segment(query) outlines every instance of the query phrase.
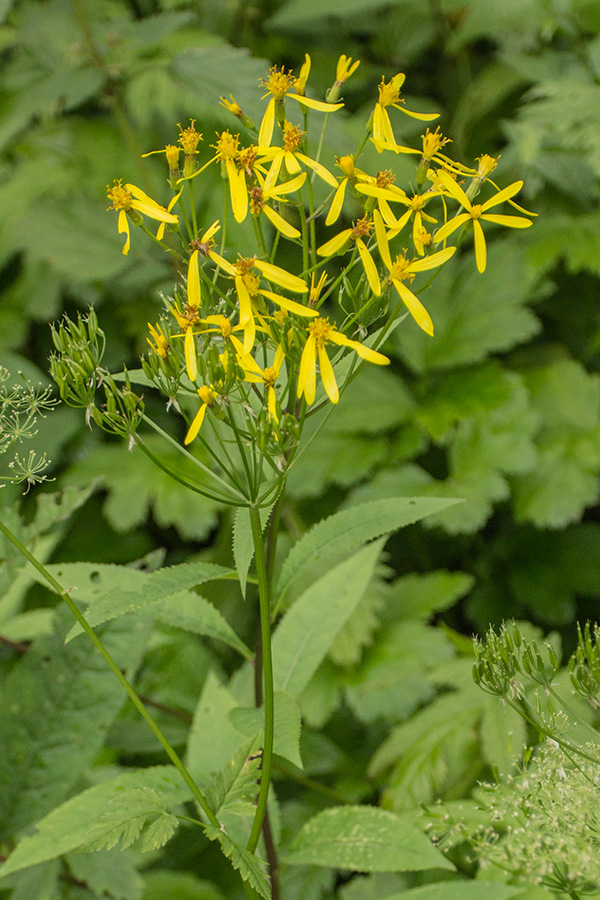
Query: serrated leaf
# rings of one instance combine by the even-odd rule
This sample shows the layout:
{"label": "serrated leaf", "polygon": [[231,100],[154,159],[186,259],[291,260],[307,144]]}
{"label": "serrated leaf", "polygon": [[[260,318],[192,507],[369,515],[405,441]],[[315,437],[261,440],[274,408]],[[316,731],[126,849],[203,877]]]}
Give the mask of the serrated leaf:
{"label": "serrated leaf", "polygon": [[170,806],[166,797],[159,795],[153,788],[143,787],[126,791],[111,799],[108,810],[104,813],[88,828],[81,849],[91,851],[110,849],[120,845],[121,849],[126,849],[136,842],[143,831],[142,851],[160,848],[172,835],[179,824],[177,818],[170,811]]}
{"label": "serrated leaf", "polygon": [[[240,507],[236,513],[233,535],[233,546],[234,558],[242,595],[245,600],[246,592],[246,585],[248,573],[254,554],[254,547],[250,515],[250,510],[246,507]],[[269,518],[273,505],[259,511],[261,524],[263,532]]]}
{"label": "serrated leaf", "polygon": [[427,674],[433,660],[440,663],[452,659],[455,650],[441,631],[415,620],[404,620],[399,622],[393,622],[382,630],[374,647],[367,652],[361,665],[346,677],[346,700],[356,715],[362,722],[371,722],[385,716],[392,721],[405,720],[419,706],[432,699],[434,692]]}
{"label": "serrated leaf", "polygon": [[74,852],[65,855],[65,861],[73,877],[79,881],[84,883],[101,898],[107,896],[116,900],[141,900],[144,889],[144,882],[136,867],[137,859],[136,854],[128,851],[118,850],[98,851],[94,853]]}
{"label": "serrated leaf", "polygon": [[52,859],[79,848],[84,841],[89,824],[104,813],[110,800],[121,792],[146,787],[161,792],[173,805],[189,799],[189,789],[173,766],[158,766],[131,773],[125,773],[88,789],[60,805],[36,824],[36,831],[22,839],[0,870],[0,877]]}
{"label": "serrated leaf", "polygon": [[151,604],[143,614],[147,614],[157,621],[172,626],[219,640],[236,650],[247,660],[252,660],[253,653],[234,631],[219,611],[207,600],[194,592],[182,591]]}
{"label": "serrated leaf", "polygon": [[[211,563],[197,562],[168,567],[144,575],[139,587],[134,590],[113,589],[95,600],[88,610],[86,617],[92,627],[134,611],[152,612],[147,608],[153,603],[166,599],[182,590],[197,586],[208,581],[230,575],[233,570]],[[72,628],[67,636],[67,643],[83,631],[78,624]],[[212,617],[213,624],[217,627],[217,615]]]}
{"label": "serrated leaf", "polygon": [[258,751],[260,747],[260,735],[256,734],[239,748],[232,757],[205,788],[205,795],[211,808],[220,819],[223,811],[239,815],[253,815],[255,811],[255,804],[261,759],[261,755]]}
{"label": "serrated leaf", "polygon": [[[125,701],[123,690],[92,643],[87,639],[69,647],[64,647],[63,634],[72,618],[67,609],[58,611],[54,634],[35,640],[27,653],[15,665],[3,684],[0,704],[3,711],[3,726],[0,732],[0,751],[3,762],[0,772],[0,806],[3,810],[2,831],[5,836],[16,833],[49,811],[68,796],[103,744],[108,728]],[[140,620],[126,624],[120,622],[110,626],[103,632],[103,641],[121,668],[131,677],[137,672],[149,630]]]}
{"label": "serrated leaf", "polygon": [[337,565],[307,589],[284,616],[275,631],[272,648],[275,687],[298,697],[327,653],[336,635],[352,613],[367,587],[383,545],[382,539],[368,545],[357,552],[349,559]]}
{"label": "serrated leaf", "polygon": [[464,777],[471,768],[472,760],[470,750],[475,739],[475,728],[486,706],[486,697],[471,684],[467,690],[440,696],[406,722],[394,728],[374,756],[368,768],[369,775],[373,777],[395,763],[392,773],[388,778],[384,796],[386,804],[400,812],[428,802],[442,793],[455,771]]}
{"label": "serrated leaf", "polygon": [[517,520],[531,522],[539,527],[559,528],[578,520],[586,507],[595,503],[600,493],[600,377],[587,373],[579,363],[566,359],[560,359],[550,365],[527,373],[526,380],[531,393],[534,407],[541,416],[541,427],[538,437],[538,463],[534,470],[517,479],[515,486],[515,513]]}
{"label": "serrated leaf", "polygon": [[[216,514],[218,505],[199,494],[184,490],[173,490],[173,480],[141,452],[136,452],[136,447],[129,453],[125,446],[104,444],[70,469],[70,476],[76,483],[88,484],[91,478],[102,474],[107,496],[103,509],[110,523],[117,531],[122,532],[142,525],[151,509],[159,525],[164,527],[175,526],[183,538],[204,540],[217,523]],[[198,475],[198,468],[175,451],[166,450],[161,442],[150,436],[144,440],[149,449],[176,470],[195,479]]]}
{"label": "serrated leaf", "polygon": [[424,302],[435,324],[435,339],[431,340],[417,328],[401,328],[396,333],[400,352],[412,369],[420,373],[470,364],[484,360],[493,351],[505,351],[530,338],[540,330],[541,324],[524,304],[529,301],[539,278],[539,271],[528,262],[522,239],[510,236],[491,241],[488,236],[488,265],[484,275],[478,274],[472,253],[444,268],[428,290]]}
{"label": "serrated leaf", "polygon": [[214,673],[210,672],[206,679],[195,711],[192,725],[190,730],[187,751],[187,764],[192,776],[199,783],[206,785],[214,774],[222,768],[224,760],[232,758],[241,745],[245,744],[245,738],[231,723],[229,714],[238,704],[227,688],[221,685]]}
{"label": "serrated leaf", "polygon": [[421,871],[431,869],[454,869],[453,865],[433,847],[429,839],[406,820],[379,808],[364,806],[344,806],[326,809],[305,824],[282,859],[287,864],[295,864],[329,866],[363,872],[406,871]]}
{"label": "serrated leaf", "polygon": [[[301,725],[300,714],[297,703],[291,695],[283,691],[276,690],[274,694],[274,717],[275,723],[274,752],[290,761],[299,768],[303,768],[299,750]],[[247,735],[264,728],[264,708],[259,709],[239,707],[231,711],[230,718],[235,727]]]}
{"label": "serrated leaf", "polygon": [[337,554],[350,552],[368,541],[382,536],[460,502],[456,499],[416,498],[399,497],[392,499],[377,500],[355,506],[337,513],[317,524],[295,544],[285,561],[277,585],[276,596],[284,596],[292,583],[315,564]]}
{"label": "serrated leaf", "polygon": [[205,827],[206,836],[211,840],[217,840],[221,846],[222,851],[232,864],[234,868],[238,870],[243,880],[247,882],[266,900],[271,896],[269,884],[263,870],[265,865],[259,858],[240,847],[225,833],[216,827],[210,825]]}
{"label": "serrated leaf", "polygon": [[402,576],[394,581],[390,587],[388,596],[390,602],[397,606],[399,617],[403,619],[427,619],[434,613],[446,610],[467,594],[476,581],[472,575],[461,572],[449,572],[442,569],[421,574],[413,574]]}

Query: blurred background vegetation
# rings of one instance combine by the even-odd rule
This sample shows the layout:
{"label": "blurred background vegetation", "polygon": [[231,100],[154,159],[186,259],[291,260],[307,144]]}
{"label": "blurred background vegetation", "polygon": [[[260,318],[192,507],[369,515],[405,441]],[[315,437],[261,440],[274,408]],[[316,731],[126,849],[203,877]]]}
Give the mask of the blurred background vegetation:
{"label": "blurred background vegetation", "polygon": [[[512,616],[529,621],[546,633],[555,629],[572,648],[575,619],[596,618],[600,593],[600,265],[600,5],[594,0],[255,0],[1,0],[0,40],[0,363],[46,383],[51,343],[48,322],[94,305],[108,339],[108,364],[135,366],[162,301],[179,275],[136,231],[127,258],[104,189],[115,177],[137,184],[162,203],[168,196],[164,156],[141,161],[141,154],[177,140],[177,125],[195,117],[207,160],[215,132],[238,124],[217,101],[230,93],[256,122],[263,108],[258,80],[274,62],[297,70],[307,51],[312,56],[309,95],[323,98],[341,52],[362,62],[343,92],[348,111],[333,116],[322,159],[325,163],[355,147],[375,101],[380,77],[406,72],[405,95],[409,109],[439,110],[442,132],[453,139],[449,154],[467,164],[483,153],[501,156],[495,179],[500,187],[523,178],[522,204],[540,215],[526,232],[491,233],[487,273],[478,276],[469,240],[425,295],[437,332],[432,340],[409,321],[395,332],[390,370],[365,371],[291,477],[283,521],[292,537],[342,505],[379,497],[430,494],[465,498],[466,502],[403,531],[388,544],[385,570],[350,628],[342,635],[301,704],[305,722],[317,728],[340,717],[350,735],[369,729],[364,755],[374,752],[389,726],[431,701],[443,680],[433,669],[462,648],[461,637]],[[52,456],[54,481],[46,490],[100,483],[45,548],[51,561],[131,562],[161,549],[169,563],[197,554],[227,565],[231,560],[230,514],[195,496],[188,500],[140,455],[86,427],[80,413],[62,407],[41,423],[37,440]],[[372,778],[400,759],[384,787],[386,803],[399,810],[446,790],[459,796],[486,763],[465,729],[461,756],[415,789],[406,730],[392,752],[374,757]],[[159,699],[192,708],[208,664],[184,634],[175,639],[188,673]],[[173,655],[157,647],[146,691],[165,685]],[[222,194],[200,196],[200,219],[208,224],[221,214]],[[401,143],[418,146],[423,126],[403,116]],[[237,599],[222,587],[221,608],[230,616]],[[34,516],[36,491],[23,500],[24,516]],[[0,501],[10,505],[20,494],[7,487]],[[374,151],[363,165],[378,167]],[[457,723],[448,705],[448,729]],[[472,722],[481,718],[481,697]]]}

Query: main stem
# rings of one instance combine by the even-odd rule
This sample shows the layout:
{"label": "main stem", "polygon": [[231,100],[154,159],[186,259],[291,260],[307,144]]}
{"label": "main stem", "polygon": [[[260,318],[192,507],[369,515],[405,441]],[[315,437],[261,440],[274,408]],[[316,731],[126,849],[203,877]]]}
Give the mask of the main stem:
{"label": "main stem", "polygon": [[209,820],[215,827],[220,827],[219,821],[183,763],[155,721],[134,689],[129,683],[109,652],[90,626],[68,593],[46,568],[10,530],[0,520],[0,530],[4,535],[36,569],[51,587],[64,601],[122,686],[132,703],[147,723],[188,786],[193,795]]}
{"label": "main stem", "polygon": [[264,726],[264,739],[260,786],[254,820],[247,846],[249,852],[254,853],[258,844],[265,816],[270,783],[274,736],[274,692],[271,641],[270,596],[265,549],[262,537],[262,529],[259,510],[251,506],[250,513],[255,555],[259,594],[260,616],[260,628],[262,651],[263,689],[265,721]]}

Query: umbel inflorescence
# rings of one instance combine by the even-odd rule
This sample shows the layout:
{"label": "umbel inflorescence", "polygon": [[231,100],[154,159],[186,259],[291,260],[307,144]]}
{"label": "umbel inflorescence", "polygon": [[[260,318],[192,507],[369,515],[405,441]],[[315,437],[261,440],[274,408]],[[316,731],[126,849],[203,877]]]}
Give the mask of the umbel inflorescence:
{"label": "umbel inflorescence", "polygon": [[[487,265],[484,229],[488,223],[516,228],[531,226],[531,218],[495,211],[505,201],[523,213],[513,199],[522,187],[520,180],[501,190],[490,179],[498,160],[483,154],[471,168],[453,160],[444,152],[450,140],[427,126],[420,147],[408,147],[396,141],[404,115],[428,123],[439,115],[410,111],[401,96],[404,74],[380,82],[360,146],[327,160],[322,158],[323,135],[331,114],[342,115],[344,85],[360,63],[341,56],[334,81],[323,101],[307,97],[311,61],[308,54],[298,74],[274,66],[262,83],[266,107],[261,123],[255,124],[231,96],[220,103],[239,120],[240,133],[228,130],[215,134],[208,162],[198,162],[202,138],[193,118],[163,150],[149,152],[165,154],[171,196],[157,201],[132,184],[116,180],[107,190],[124,241],[123,254],[130,252],[130,225],[137,226],[178,260],[183,276],[159,321],[149,324],[149,353],[142,363],[145,376],[168,397],[168,404],[186,418],[183,446],[208,442],[207,419],[218,441],[234,442],[245,470],[241,494],[255,494],[265,459],[273,473],[285,473],[296,452],[305,418],[329,402],[337,403],[344,388],[364,363],[387,365],[390,359],[379,351],[395,322],[408,312],[423,331],[433,336],[434,323],[418,295],[453,255],[464,233],[473,232],[477,267],[482,273]],[[52,370],[65,400],[86,407],[88,418],[111,430],[127,395],[121,431],[133,436],[144,411],[140,398],[114,384],[97,364],[75,367],[66,334],[73,325],[79,345],[84,321],[62,325]],[[227,204],[221,221],[199,222],[195,198],[224,188]],[[399,155],[415,156],[415,179],[404,188],[397,185],[393,167]],[[248,220],[252,223],[256,246],[251,254],[236,251],[236,229]],[[361,154],[370,140],[381,157],[381,168],[370,171],[359,167]],[[88,385],[92,382],[114,396],[109,407],[97,406]],[[348,205],[361,210],[351,223],[337,224]]]}

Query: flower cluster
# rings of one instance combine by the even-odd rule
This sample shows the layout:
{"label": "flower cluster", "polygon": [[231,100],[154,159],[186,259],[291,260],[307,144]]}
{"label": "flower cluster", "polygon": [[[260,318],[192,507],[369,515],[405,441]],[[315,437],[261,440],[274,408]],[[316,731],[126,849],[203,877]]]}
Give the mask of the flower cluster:
{"label": "flower cluster", "polygon": [[[471,169],[444,154],[449,139],[427,127],[420,148],[397,144],[396,131],[404,115],[428,123],[439,116],[407,109],[401,96],[404,74],[381,80],[361,146],[332,160],[321,160],[322,136],[330,114],[343,115],[343,90],[360,63],[342,55],[325,101],[309,97],[310,58],[307,54],[298,75],[276,65],[262,82],[266,107],[261,122],[256,125],[231,96],[220,103],[241,123],[244,133],[227,130],[217,134],[204,158],[202,137],[192,120],[175,141],[156,153],[165,153],[172,196],[161,204],[133,185],[116,180],[107,192],[118,215],[118,231],[126,234],[125,255],[130,249],[129,224],[139,225],[182,264],[182,280],[159,322],[149,324],[149,354],[143,361],[144,373],[188,419],[185,446],[202,437],[207,419],[220,439],[228,428],[237,442],[259,448],[275,470],[284,471],[292,460],[304,420],[328,401],[337,403],[346,384],[364,362],[384,366],[390,361],[380,350],[396,318],[406,310],[425,333],[433,336],[434,323],[418,296],[457,249],[447,239],[473,232],[477,267],[482,273],[487,265],[483,223],[520,229],[531,225],[530,217],[490,212],[505,201],[524,213],[513,201],[523,182],[499,190],[489,178],[498,161],[483,155]],[[212,223],[200,223],[195,199],[213,190],[219,180],[225,187],[230,215]],[[398,154],[415,155],[414,191],[397,186],[393,163]],[[236,251],[235,226],[251,220],[257,244],[253,255]],[[359,158],[369,139],[388,164],[375,172],[358,167]],[[337,225],[348,203],[363,210],[353,222]],[[156,235],[145,226],[144,216],[159,223]],[[492,194],[480,204],[473,201],[482,189]],[[424,272],[429,281],[418,283]]]}

